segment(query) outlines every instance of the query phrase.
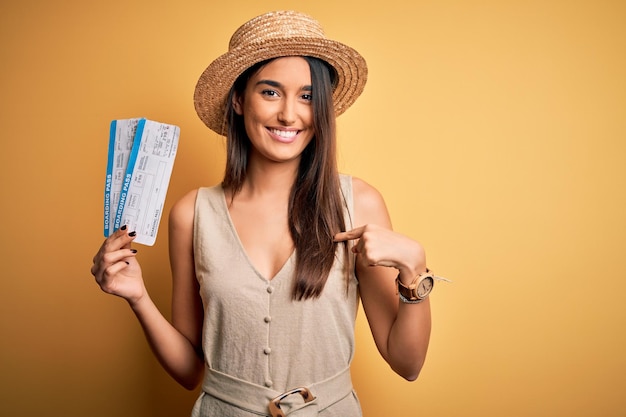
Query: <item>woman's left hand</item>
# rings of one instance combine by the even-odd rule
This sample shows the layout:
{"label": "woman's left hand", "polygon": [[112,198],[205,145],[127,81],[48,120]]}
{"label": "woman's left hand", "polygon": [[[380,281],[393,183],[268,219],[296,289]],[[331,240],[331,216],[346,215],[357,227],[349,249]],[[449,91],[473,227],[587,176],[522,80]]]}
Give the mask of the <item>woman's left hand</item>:
{"label": "woman's left hand", "polygon": [[372,224],[368,224],[348,231],[338,233],[333,237],[336,242],[351,240],[357,240],[351,250],[358,255],[357,260],[362,266],[377,266],[394,267],[406,276],[413,277],[423,272],[426,268],[425,252],[423,248],[418,242],[392,230]]}

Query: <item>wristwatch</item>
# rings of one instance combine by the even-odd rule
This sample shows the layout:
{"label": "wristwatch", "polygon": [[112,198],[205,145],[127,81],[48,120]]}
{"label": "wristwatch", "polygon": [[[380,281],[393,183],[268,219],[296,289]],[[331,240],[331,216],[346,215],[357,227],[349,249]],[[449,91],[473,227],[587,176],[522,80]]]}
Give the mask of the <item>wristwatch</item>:
{"label": "wristwatch", "polygon": [[433,288],[435,279],[435,277],[428,268],[425,272],[419,275],[407,286],[403,284],[399,277],[396,278],[397,288],[401,301],[414,304],[422,302],[429,295]]}

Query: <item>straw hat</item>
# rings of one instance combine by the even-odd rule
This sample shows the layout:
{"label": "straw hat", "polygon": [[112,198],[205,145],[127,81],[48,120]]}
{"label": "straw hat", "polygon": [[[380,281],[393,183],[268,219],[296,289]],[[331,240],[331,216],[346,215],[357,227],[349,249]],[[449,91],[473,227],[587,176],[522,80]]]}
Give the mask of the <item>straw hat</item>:
{"label": "straw hat", "polygon": [[228,52],[215,59],[201,75],[196,86],[194,97],[195,108],[201,120],[211,129],[221,135],[226,135],[227,129],[225,118],[226,101],[230,90],[238,76],[254,64],[273,58],[288,56],[310,56],[320,58],[332,66],[337,74],[337,82],[333,92],[335,115],[340,115],[351,105],[363,91],[367,78],[367,66],[365,60],[357,51],[341,43],[326,38],[320,24],[308,15],[293,11],[278,11],[264,14],[254,18],[237,29],[230,40]]}

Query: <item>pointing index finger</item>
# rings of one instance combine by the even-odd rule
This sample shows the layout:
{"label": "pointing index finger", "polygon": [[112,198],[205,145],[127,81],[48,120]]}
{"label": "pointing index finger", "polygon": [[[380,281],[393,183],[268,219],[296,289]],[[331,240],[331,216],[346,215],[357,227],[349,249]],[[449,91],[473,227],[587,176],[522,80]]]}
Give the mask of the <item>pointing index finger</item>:
{"label": "pointing index finger", "polygon": [[337,233],[334,237],[334,241],[337,242],[341,242],[343,241],[357,239],[361,237],[365,228],[365,226],[361,226],[361,227],[356,228],[349,231]]}

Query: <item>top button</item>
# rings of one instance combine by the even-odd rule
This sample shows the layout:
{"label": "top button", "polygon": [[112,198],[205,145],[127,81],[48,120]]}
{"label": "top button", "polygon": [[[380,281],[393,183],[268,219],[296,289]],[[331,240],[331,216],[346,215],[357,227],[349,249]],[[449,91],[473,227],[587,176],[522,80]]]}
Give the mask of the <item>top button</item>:
{"label": "top button", "polygon": [[272,286],[268,286],[267,288],[267,292],[271,294],[272,292],[273,294],[274,288]]}

